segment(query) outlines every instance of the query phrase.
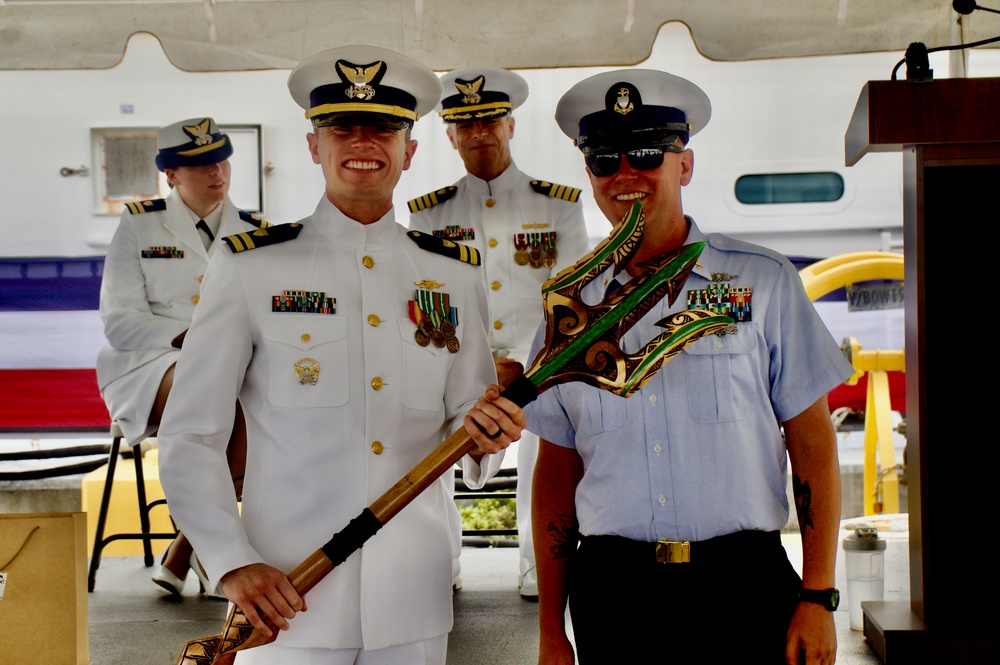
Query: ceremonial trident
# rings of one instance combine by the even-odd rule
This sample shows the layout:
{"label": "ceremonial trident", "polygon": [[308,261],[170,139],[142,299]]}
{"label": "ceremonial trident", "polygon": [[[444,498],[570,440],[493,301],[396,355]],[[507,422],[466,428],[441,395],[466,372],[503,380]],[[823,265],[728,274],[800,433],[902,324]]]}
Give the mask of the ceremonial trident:
{"label": "ceremonial trident", "polygon": [[[542,291],[546,323],[545,342],[528,369],[501,394],[523,407],[553,385],[578,380],[627,398],[641,387],[669,359],[690,342],[732,324],[732,318],[703,310],[681,311],[657,322],[664,330],[634,355],[620,349],[620,338],[665,295],[673,305],[704,246],[704,242],[687,245],[636,265],[642,273],[593,307],[581,301],[580,291],[613,264],[621,271],[641,243],[645,218],[638,199],[620,224],[593,251],[543,284]],[[327,542],[289,573],[289,580],[300,595],[305,594],[449,468],[476,446],[468,433],[461,427]],[[188,641],[176,665],[232,665],[237,651],[270,643],[279,633],[272,624],[273,637],[266,637],[254,629],[238,606],[232,607],[222,634]]]}

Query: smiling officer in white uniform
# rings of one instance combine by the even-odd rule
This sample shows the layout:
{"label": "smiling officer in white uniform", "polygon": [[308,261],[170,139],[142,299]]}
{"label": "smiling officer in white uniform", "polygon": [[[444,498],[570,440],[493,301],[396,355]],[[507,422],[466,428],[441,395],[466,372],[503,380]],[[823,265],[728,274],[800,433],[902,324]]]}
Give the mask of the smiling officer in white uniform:
{"label": "smiling officer in white uniform", "polygon": [[[408,134],[414,120],[433,109],[441,90],[437,76],[424,65],[391,50],[368,46],[347,46],[324,51],[298,64],[288,79],[289,91],[314,125],[307,137],[312,160],[322,167],[327,187],[313,214],[297,222],[226,239],[233,251],[219,253],[212,262],[176,374],[177,387],[160,427],[161,478],[174,517],[193,541],[212,581],[267,635],[262,614],[282,630],[273,643],[239,652],[236,663],[444,664],[453,620],[448,515],[453,493],[442,478],[435,481],[302,598],[285,576],[389,489],[459,427],[469,432],[477,447],[461,461],[467,477],[479,486],[500,467],[502,449],[518,438],[525,422],[522,410],[500,394],[485,329],[486,310],[477,252],[408,230],[395,221],[391,193],[417,148]],[[237,395],[247,416],[248,455],[241,516],[225,473],[225,444]]]}
{"label": "smiling officer in white uniform", "polygon": [[[468,173],[455,184],[410,201],[410,227],[474,247],[483,255],[483,277],[489,302],[488,332],[502,382],[505,376],[505,364],[515,361],[527,367],[529,346],[542,317],[541,284],[590,250],[579,194],[581,190],[532,178],[517,169],[509,150],[515,127],[513,111],[528,98],[528,85],[522,77],[508,70],[486,67],[471,67],[450,72],[441,77],[444,89],[438,108],[451,143],[462,159]],[[538,599],[530,514],[532,474],[538,447],[537,435],[525,431],[517,445],[517,521],[520,556],[519,592],[526,600]],[[460,588],[461,521],[456,512],[453,516],[455,533],[455,585]]]}

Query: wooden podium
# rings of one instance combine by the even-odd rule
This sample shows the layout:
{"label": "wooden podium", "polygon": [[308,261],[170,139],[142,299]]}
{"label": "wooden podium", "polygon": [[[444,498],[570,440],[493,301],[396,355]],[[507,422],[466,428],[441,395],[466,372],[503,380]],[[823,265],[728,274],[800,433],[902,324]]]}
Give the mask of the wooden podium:
{"label": "wooden podium", "polygon": [[864,636],[885,665],[921,663],[1000,663],[999,604],[992,594],[1000,585],[992,574],[999,568],[995,538],[997,447],[992,418],[997,409],[993,379],[1000,328],[992,324],[992,294],[1000,280],[997,237],[1000,224],[1000,78],[963,78],[923,82],[869,81],[862,90],[845,137],[845,162],[850,167],[868,152],[899,151],[903,153],[905,322],[910,602],[864,601]]}

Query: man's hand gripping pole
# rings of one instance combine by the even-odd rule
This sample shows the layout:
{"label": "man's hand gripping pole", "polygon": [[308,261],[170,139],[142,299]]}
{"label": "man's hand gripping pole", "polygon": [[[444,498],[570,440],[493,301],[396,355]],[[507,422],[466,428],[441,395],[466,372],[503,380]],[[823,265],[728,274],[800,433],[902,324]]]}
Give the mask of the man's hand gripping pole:
{"label": "man's hand gripping pole", "polygon": [[[733,322],[730,318],[702,310],[683,310],[656,323],[665,330],[632,355],[620,350],[620,338],[664,296],[671,306],[679,295],[705,243],[687,245],[638,265],[642,273],[597,305],[588,306],[579,298],[582,289],[615,264],[616,271],[624,268],[642,241],[644,221],[639,200],[622,221],[593,251],[542,285],[546,324],[545,343],[523,375],[511,383],[502,394],[522,407],[535,399],[538,394],[559,383],[578,381],[627,397],[643,386],[669,358],[700,337],[720,330]],[[289,573],[289,579],[300,595],[306,593],[448,469],[476,446],[464,428],[460,428],[324,545]],[[231,610],[222,634],[187,642],[176,665],[232,665],[237,651],[269,643],[274,640],[255,630],[238,606]],[[269,625],[275,637],[278,629]]]}

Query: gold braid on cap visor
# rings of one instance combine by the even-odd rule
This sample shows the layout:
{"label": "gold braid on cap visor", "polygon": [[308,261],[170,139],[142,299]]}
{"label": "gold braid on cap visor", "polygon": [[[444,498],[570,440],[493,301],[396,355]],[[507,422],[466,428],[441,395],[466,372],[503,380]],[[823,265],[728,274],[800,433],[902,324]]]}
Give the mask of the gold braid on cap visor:
{"label": "gold braid on cap visor", "polygon": [[178,155],[187,157],[202,154],[225,146],[227,142],[225,138],[218,141],[214,141],[209,144],[188,150],[175,152]]}
{"label": "gold braid on cap visor", "polygon": [[363,112],[378,113],[405,118],[415,122],[419,117],[416,112],[399,106],[365,103],[342,103],[338,104],[325,104],[313,107],[306,111],[305,117],[310,120],[316,116],[347,112]]}
{"label": "gold braid on cap visor", "polygon": [[[470,106],[454,107],[440,111],[439,114],[443,120],[447,121],[452,120],[462,120],[487,117],[498,115],[502,113],[510,113],[513,109],[513,104],[509,102],[496,102],[492,103]],[[480,111],[489,111],[489,113],[475,113]]]}

